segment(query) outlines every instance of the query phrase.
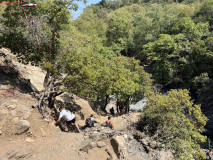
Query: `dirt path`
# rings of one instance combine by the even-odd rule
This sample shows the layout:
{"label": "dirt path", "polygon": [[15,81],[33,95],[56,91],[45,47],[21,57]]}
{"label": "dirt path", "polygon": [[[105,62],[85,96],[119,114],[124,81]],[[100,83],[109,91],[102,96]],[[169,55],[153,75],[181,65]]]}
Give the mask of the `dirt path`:
{"label": "dirt path", "polygon": [[[78,150],[90,142],[84,136],[84,132],[79,133],[67,132],[63,132],[57,127],[52,124],[52,122],[43,120],[40,114],[35,108],[28,120],[30,121],[31,125],[29,132],[19,136],[17,135],[8,137],[6,136],[0,136],[0,159],[3,158],[17,159],[17,157],[25,159],[40,160],[56,160],[60,159],[73,160],[80,160],[84,159],[93,160],[106,160],[109,156],[105,149],[108,149],[111,153],[115,153],[114,152],[109,140],[103,140],[106,146],[102,148],[95,147],[87,153],[78,151]],[[116,129],[119,130],[124,128],[126,124],[123,117],[113,117],[112,120]],[[138,114],[135,113],[129,116],[134,120],[136,120]],[[99,121],[104,121],[107,117],[100,116],[96,119]]]}

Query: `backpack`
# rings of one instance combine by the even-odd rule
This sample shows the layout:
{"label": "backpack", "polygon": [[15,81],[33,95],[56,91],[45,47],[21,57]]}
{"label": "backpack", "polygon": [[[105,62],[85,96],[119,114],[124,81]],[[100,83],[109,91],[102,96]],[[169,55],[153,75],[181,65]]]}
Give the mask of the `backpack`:
{"label": "backpack", "polygon": [[88,118],[87,118],[85,122],[86,124],[86,126],[91,127],[92,127],[92,121],[90,117]]}
{"label": "backpack", "polygon": [[107,122],[109,121],[106,121],[106,125],[104,126],[111,128],[111,121]]}

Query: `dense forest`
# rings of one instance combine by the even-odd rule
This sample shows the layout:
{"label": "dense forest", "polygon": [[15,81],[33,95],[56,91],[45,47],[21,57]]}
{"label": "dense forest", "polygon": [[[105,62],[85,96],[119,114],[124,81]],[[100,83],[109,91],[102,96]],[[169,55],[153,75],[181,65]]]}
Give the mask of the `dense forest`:
{"label": "dense forest", "polygon": [[[55,98],[66,91],[85,97],[104,110],[109,100],[109,95],[115,95],[118,103],[122,105],[126,114],[129,110],[129,104],[137,101],[144,97],[149,100],[148,105],[144,108],[139,128],[167,145],[179,159],[204,159],[205,155],[201,150],[199,143],[205,141],[206,137],[202,135],[207,119],[201,112],[201,106],[193,104],[191,96],[198,101],[200,97],[205,97],[212,94],[213,78],[213,0],[103,0],[98,3],[87,7],[77,20],[72,20],[71,9],[77,10],[78,6],[73,1],[63,0],[35,0],[38,6],[34,8],[24,8],[17,5],[5,5],[0,7],[0,47],[6,47],[11,49],[23,63],[29,63],[40,66],[47,72],[44,82],[44,90],[38,101],[38,108],[45,117],[44,108],[47,106],[54,109]],[[166,95],[157,92],[156,85],[161,86],[160,88],[168,91]]]}
{"label": "dense forest", "polygon": [[149,67],[149,71],[153,74],[153,78],[155,82],[169,88],[175,88],[184,87],[189,88],[198,95],[207,90],[209,85],[212,81],[213,73],[212,56],[213,36],[212,38],[213,22],[213,1],[180,1],[181,3],[170,1],[134,1],[125,1],[111,1],[107,2],[103,1],[99,4],[88,7],[78,20],[74,21],[74,25],[80,32],[92,37],[94,42],[98,43],[114,53],[118,55],[122,55],[135,58],[139,60],[141,65]]}

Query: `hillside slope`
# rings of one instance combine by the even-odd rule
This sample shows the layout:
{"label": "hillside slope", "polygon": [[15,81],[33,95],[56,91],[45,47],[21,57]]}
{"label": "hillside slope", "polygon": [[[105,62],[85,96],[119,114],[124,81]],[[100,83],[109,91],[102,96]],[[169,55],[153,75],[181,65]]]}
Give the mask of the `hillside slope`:
{"label": "hillside slope", "polygon": [[[53,119],[43,119],[37,108],[32,107],[37,103],[37,97],[42,89],[42,85],[45,74],[40,68],[29,65],[25,65],[18,62],[15,56],[12,55],[8,49],[0,49],[0,55],[0,118],[1,122],[0,127],[0,142],[1,146],[0,151],[0,159],[6,160],[7,159],[12,159],[53,160],[63,159],[72,160],[80,160],[84,159],[93,160],[112,160],[121,159],[136,160],[145,159],[149,160],[156,159],[173,159],[172,154],[161,147],[162,151],[154,149],[158,144],[153,142],[146,136],[142,134],[135,139],[135,134],[136,132],[133,126],[139,117],[139,113],[132,113],[128,115],[112,118],[115,127],[115,131],[108,128],[101,127],[100,123],[106,120],[108,116],[98,116],[92,109],[89,102],[75,95],[69,94],[64,94],[57,99],[57,106],[62,105],[74,111],[77,118],[77,122],[83,131],[80,133],[62,131],[59,127],[52,124]],[[99,123],[93,128],[83,130],[85,119],[91,115],[89,114],[95,114],[96,118]]]}

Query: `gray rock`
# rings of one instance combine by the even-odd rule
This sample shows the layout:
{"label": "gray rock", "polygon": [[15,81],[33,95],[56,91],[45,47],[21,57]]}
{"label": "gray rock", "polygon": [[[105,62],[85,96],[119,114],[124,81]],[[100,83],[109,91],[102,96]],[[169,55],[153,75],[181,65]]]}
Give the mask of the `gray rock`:
{"label": "gray rock", "polygon": [[125,139],[128,139],[128,135],[126,134],[123,135]]}
{"label": "gray rock", "polygon": [[97,146],[100,148],[104,147],[105,145],[106,147],[106,143],[102,141],[98,141],[100,142],[97,142]]}
{"label": "gray rock", "polygon": [[29,118],[29,117],[31,114],[31,108],[29,108],[23,105],[19,105],[18,107],[17,105],[16,112],[19,113],[20,118],[25,119]]}
{"label": "gray rock", "polygon": [[131,134],[129,137],[130,140],[133,140],[134,138]]}
{"label": "gray rock", "polygon": [[9,150],[7,153],[7,158],[9,159],[15,156],[18,152],[15,150]]}
{"label": "gray rock", "polygon": [[22,149],[16,154],[16,158],[19,159],[29,159],[32,155],[32,150],[30,148],[26,147]]}
{"label": "gray rock", "polygon": [[28,131],[30,127],[30,123],[26,120],[19,120],[17,124],[17,132],[15,132],[19,135]]}
{"label": "gray rock", "polygon": [[128,159],[128,153],[126,147],[126,145],[124,137],[120,136],[116,136],[112,138],[111,139],[111,144],[113,148],[115,153],[116,153],[117,157],[121,159]]}
{"label": "gray rock", "polygon": [[0,131],[0,135],[2,135],[2,131]]}
{"label": "gray rock", "polygon": [[14,105],[8,104],[4,105],[9,109],[15,109],[17,107]]}
{"label": "gray rock", "polygon": [[112,102],[108,103],[105,109],[107,112],[108,113],[110,113],[110,109],[114,108],[112,109],[114,109],[114,113],[117,113],[116,105],[116,101],[110,101]]}
{"label": "gray rock", "polygon": [[88,149],[92,149],[88,146],[85,146],[79,149],[81,150],[78,151],[84,152],[88,152],[90,150]]}
{"label": "gray rock", "polygon": [[91,134],[90,133],[89,138],[94,139],[98,139],[99,136],[97,132],[95,132]]}
{"label": "gray rock", "polygon": [[88,146],[92,148],[96,147],[96,144],[93,142],[89,142]]}
{"label": "gray rock", "polygon": [[94,148],[95,146],[96,148],[96,144],[93,142],[89,142],[87,145],[81,148],[80,149],[81,152],[87,152],[88,153],[90,149]]}

